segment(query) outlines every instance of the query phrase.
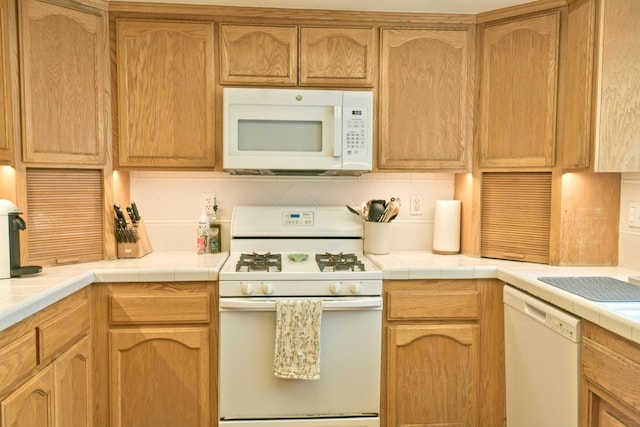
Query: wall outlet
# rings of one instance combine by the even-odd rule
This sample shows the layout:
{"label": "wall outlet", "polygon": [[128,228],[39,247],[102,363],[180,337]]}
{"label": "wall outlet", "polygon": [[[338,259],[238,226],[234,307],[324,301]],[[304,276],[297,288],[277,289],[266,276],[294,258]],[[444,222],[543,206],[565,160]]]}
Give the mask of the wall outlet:
{"label": "wall outlet", "polygon": [[214,206],[216,197],[216,193],[203,193],[201,196],[201,202],[202,210],[203,210],[209,215],[213,215],[214,213]]}
{"label": "wall outlet", "polygon": [[410,215],[415,216],[424,214],[423,213],[423,204],[422,197],[419,195],[412,195],[410,198]]}
{"label": "wall outlet", "polygon": [[628,210],[628,226],[635,228],[640,228],[640,202],[633,202],[629,203]]}

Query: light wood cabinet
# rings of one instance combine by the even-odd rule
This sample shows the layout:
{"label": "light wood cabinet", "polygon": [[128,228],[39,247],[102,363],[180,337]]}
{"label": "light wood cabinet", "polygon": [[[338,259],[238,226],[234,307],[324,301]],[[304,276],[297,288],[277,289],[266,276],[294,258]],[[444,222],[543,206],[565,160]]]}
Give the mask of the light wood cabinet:
{"label": "light wood cabinet", "polygon": [[637,386],[640,381],[640,346],[598,326],[588,322],[583,322],[583,329],[581,372],[580,427],[634,427],[640,425],[640,391]]}
{"label": "light wood cabinet", "polygon": [[1,427],[31,427],[35,426],[44,427],[57,427],[54,420],[54,390],[55,384],[53,367],[50,365],[41,371],[25,383],[8,397],[0,403]]}
{"label": "light wood cabinet", "polygon": [[22,91],[22,154],[24,162],[53,165],[65,164],[82,165],[104,165],[107,151],[108,117],[106,113],[108,72],[108,45],[106,12],[73,5],[69,2],[58,4],[37,0],[20,0],[19,7],[20,68]]}
{"label": "light wood cabinet", "polygon": [[384,285],[383,380],[382,417],[384,426],[391,427],[406,425],[434,426],[503,426],[505,416],[504,395],[504,356],[501,283],[497,281],[453,280],[411,280],[407,281],[386,281]]}
{"label": "light wood cabinet", "polygon": [[210,427],[216,415],[215,368],[215,334],[213,329],[214,287],[212,283],[191,282],[187,283],[131,283],[103,284],[96,289],[96,301],[99,307],[95,314],[95,322],[100,326],[93,350],[107,356],[101,359],[96,369],[96,396],[99,408],[94,416],[96,426],[113,427],[169,425],[192,427]]}
{"label": "light wood cabinet", "polygon": [[117,89],[118,97],[117,112],[118,128],[117,141],[119,166],[124,167],[193,168],[213,168],[215,164],[215,128],[214,97],[215,72],[213,22],[203,22],[117,19],[116,23],[117,65]]}
{"label": "light wood cabinet", "polygon": [[440,29],[381,29],[381,49],[378,156],[377,165],[379,169],[417,170],[442,169],[464,171],[469,168],[470,153],[473,125],[473,102],[474,36],[471,28],[444,28]]}
{"label": "light wood cabinet", "polygon": [[560,11],[554,10],[550,12],[480,25],[481,48],[480,65],[480,88],[478,133],[480,167],[550,167],[555,164],[558,81]]}
{"label": "light wood cabinet", "polygon": [[376,40],[374,28],[317,27],[292,25],[274,26],[256,26],[223,24],[221,28],[221,84],[270,85],[293,86],[318,86],[339,87],[360,86],[367,87],[373,85]]}
{"label": "light wood cabinet", "polygon": [[299,83],[303,86],[311,86],[309,85],[343,87],[354,86],[372,86],[374,77],[374,62],[376,54],[376,34],[373,28],[343,28],[321,27],[302,27],[300,29],[300,57]]}
{"label": "light wood cabinet", "polygon": [[88,321],[89,317],[87,289],[77,292],[0,333],[0,427],[31,427],[35,426],[66,427],[87,427],[92,425],[91,411],[92,399],[91,370],[91,352]]}
{"label": "light wood cabinet", "polygon": [[12,77],[12,70],[10,58],[10,46],[9,39],[11,34],[9,0],[0,0],[0,165],[13,165],[14,161],[14,133],[12,92],[14,83]]}
{"label": "light wood cabinet", "polygon": [[563,112],[563,165],[565,169],[586,169],[598,172],[640,172],[640,123],[637,119],[640,114],[640,69],[636,66],[640,58],[640,30],[636,24],[640,19],[640,3],[634,0],[577,0],[569,5],[567,29],[567,70],[565,76],[566,93]]}

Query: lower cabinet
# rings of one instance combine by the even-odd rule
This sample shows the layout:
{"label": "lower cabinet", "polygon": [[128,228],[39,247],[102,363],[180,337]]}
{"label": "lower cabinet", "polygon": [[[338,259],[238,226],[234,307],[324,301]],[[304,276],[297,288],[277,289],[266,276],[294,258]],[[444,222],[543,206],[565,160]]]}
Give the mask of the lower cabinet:
{"label": "lower cabinet", "polygon": [[207,328],[181,328],[173,327],[164,329],[148,328],[110,331],[111,412],[113,416],[111,425],[115,427],[138,426],[210,426],[210,399],[209,332]]}
{"label": "lower cabinet", "polygon": [[214,375],[216,371],[214,322],[215,286],[209,282],[183,282],[179,283],[131,283],[97,284],[94,289],[97,307],[95,321],[98,327],[95,351],[105,355],[99,360],[95,372],[97,408],[94,418],[96,427],[155,427],[160,426],[211,427],[217,413]]}
{"label": "lower cabinet", "polygon": [[[19,369],[12,361],[17,356],[22,359],[36,359],[40,362],[10,382],[0,383],[0,427],[87,427],[92,425],[91,410],[92,404],[91,363],[91,349],[89,331],[89,308],[85,289],[19,323],[0,334],[0,342],[10,338],[14,333],[22,336],[1,348],[0,371]],[[19,378],[27,378],[21,382]]]}
{"label": "lower cabinet", "polygon": [[600,327],[585,321],[583,327],[582,358],[581,367],[582,371],[580,409],[580,427],[635,427],[640,426],[640,373],[640,346]]}
{"label": "lower cabinet", "polygon": [[55,427],[54,416],[54,371],[51,364],[25,383],[0,403],[0,412],[2,415],[2,427],[30,427],[34,426],[49,427]]}
{"label": "lower cabinet", "polygon": [[504,355],[502,297],[502,283],[495,280],[410,280],[406,281],[385,281],[385,298],[383,368],[383,425],[387,427],[406,426],[478,426],[495,427],[504,425],[505,416],[504,395]]}

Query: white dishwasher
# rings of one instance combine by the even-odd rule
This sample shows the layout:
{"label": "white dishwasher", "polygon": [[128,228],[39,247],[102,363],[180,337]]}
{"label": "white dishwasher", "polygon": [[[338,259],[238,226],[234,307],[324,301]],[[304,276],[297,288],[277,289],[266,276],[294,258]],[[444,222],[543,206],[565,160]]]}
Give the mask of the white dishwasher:
{"label": "white dishwasher", "polygon": [[504,301],[506,396],[506,427],[578,427],[578,412],[581,320],[528,294],[509,286],[504,286]]}

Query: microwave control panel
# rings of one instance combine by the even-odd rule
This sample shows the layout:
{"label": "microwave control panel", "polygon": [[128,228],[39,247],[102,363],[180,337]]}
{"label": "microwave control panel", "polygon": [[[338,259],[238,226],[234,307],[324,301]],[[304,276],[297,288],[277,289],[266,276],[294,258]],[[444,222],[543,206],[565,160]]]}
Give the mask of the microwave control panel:
{"label": "microwave control panel", "polygon": [[356,107],[344,107],[343,114],[343,156],[353,159],[366,158],[368,154],[368,112],[366,108]]}

